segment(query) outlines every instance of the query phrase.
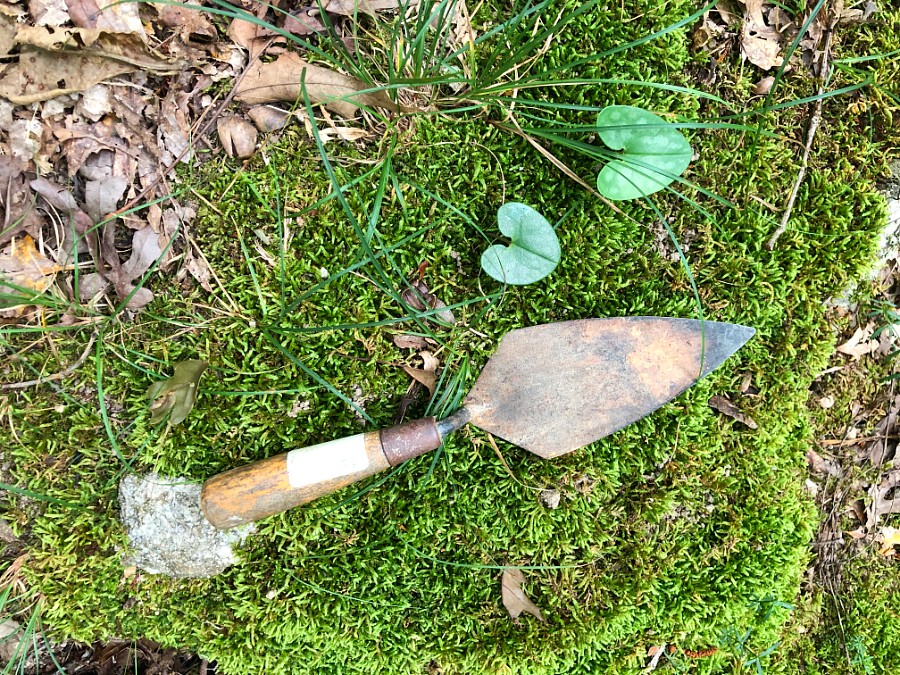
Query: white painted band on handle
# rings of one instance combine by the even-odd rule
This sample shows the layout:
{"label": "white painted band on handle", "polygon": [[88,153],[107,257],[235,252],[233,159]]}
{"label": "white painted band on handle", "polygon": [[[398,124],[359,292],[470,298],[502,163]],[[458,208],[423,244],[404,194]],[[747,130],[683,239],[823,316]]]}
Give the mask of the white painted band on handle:
{"label": "white painted band on handle", "polygon": [[363,433],[304,448],[292,450],[287,455],[287,466],[288,480],[292,488],[299,488],[324,482],[363,471],[368,468],[369,462]]}

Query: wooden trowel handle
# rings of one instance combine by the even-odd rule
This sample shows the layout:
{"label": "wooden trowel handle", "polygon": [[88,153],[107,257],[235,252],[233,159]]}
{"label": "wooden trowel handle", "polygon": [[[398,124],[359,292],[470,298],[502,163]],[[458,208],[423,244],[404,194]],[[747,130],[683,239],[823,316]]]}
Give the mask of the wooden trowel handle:
{"label": "wooden trowel handle", "polygon": [[213,476],[204,483],[201,494],[201,506],[209,522],[218,529],[233,528],[278,513],[328,494],[378,472],[439,447],[443,440],[434,417],[429,417],[378,431],[360,434],[304,448],[297,449]]}

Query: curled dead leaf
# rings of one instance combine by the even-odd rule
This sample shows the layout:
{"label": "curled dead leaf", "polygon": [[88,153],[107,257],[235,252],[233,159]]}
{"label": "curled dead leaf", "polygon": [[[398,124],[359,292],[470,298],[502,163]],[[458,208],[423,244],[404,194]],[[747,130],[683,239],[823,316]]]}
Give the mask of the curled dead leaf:
{"label": "curled dead leaf", "polygon": [[407,365],[403,365],[403,370],[415,380],[426,387],[429,392],[429,396],[433,396],[435,390],[437,378],[435,372],[422,369],[418,369]]}
{"label": "curled dead leaf", "polygon": [[545,621],[538,607],[527,597],[522,589],[522,584],[526,581],[523,572],[516,568],[504,568],[501,578],[501,596],[503,604],[512,619],[517,619],[524,611],[541,621]]}
{"label": "curled dead leaf", "polygon": [[264,105],[260,105],[252,108],[247,113],[259,131],[265,133],[279,130],[286,126],[291,117],[291,113],[272,106]]}
{"label": "curled dead leaf", "polygon": [[412,349],[421,350],[427,348],[428,344],[425,338],[421,336],[405,334],[396,334],[392,335],[393,344],[402,349]]}
{"label": "curled dead leaf", "polygon": [[228,156],[246,159],[252,156],[256,149],[257,131],[249,122],[238,116],[227,116],[217,120],[217,130],[220,140]]}
{"label": "curled dead leaf", "polygon": [[767,76],[756,83],[753,89],[753,95],[767,95],[771,90],[775,81],[775,76]]}
{"label": "curled dead leaf", "polygon": [[437,310],[433,316],[440,321],[449,324],[455,324],[455,317],[450,309],[446,309],[445,303],[434,295],[423,281],[415,281],[401,293],[401,299],[410,307],[418,311]]}
{"label": "curled dead leaf", "polygon": [[886,526],[881,528],[881,530],[876,539],[881,545],[880,553],[883,555],[893,555],[895,552],[894,547],[900,544],[900,530],[892,527]]}
{"label": "curled dead leaf", "polygon": [[52,284],[55,276],[62,268],[40,252],[35,245],[34,239],[27,234],[22,237],[12,239],[6,249],[0,252],[0,296],[9,296],[5,298],[0,298],[0,306],[7,307],[19,304],[18,299],[25,301],[31,292],[39,294],[47,290]]}
{"label": "curled dead leaf", "polygon": [[403,366],[404,371],[429,390],[429,397],[433,397],[436,389],[437,377],[436,371],[439,366],[439,361],[431,352],[423,351],[418,354],[423,362],[422,368],[416,368],[406,365]]}
{"label": "curled dead leaf", "polygon": [[248,69],[245,76],[235,88],[235,99],[250,104],[259,104],[280,101],[294,102],[303,100],[303,86],[313,104],[323,104],[332,111],[346,118],[354,117],[360,106],[381,107],[396,113],[399,109],[385,91],[367,92],[371,87],[354,77],[342,74],[320,66],[309,64],[294,52],[284,52],[273,63],[256,63]]}
{"label": "curled dead leaf", "polygon": [[871,338],[875,327],[871,324],[857,328],[857,329],[848,341],[836,348],[837,352],[851,356],[855,360],[863,356],[877,351],[880,345],[879,341]]}
{"label": "curled dead leaf", "polygon": [[758,425],[750,416],[746,414],[726,397],[717,395],[711,397],[708,402],[711,407],[721,413],[745,425],[751,429],[757,429]]}

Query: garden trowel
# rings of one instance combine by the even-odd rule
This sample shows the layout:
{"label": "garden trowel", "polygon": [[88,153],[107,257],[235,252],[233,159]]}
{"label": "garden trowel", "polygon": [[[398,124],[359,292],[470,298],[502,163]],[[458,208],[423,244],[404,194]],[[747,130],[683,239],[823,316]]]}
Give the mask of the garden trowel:
{"label": "garden trowel", "polygon": [[566,321],[513,330],[504,336],[459,410],[444,419],[427,418],[291,451],[213,476],[202,485],[201,505],[206,518],[218,530],[246,524],[315,499],[441,446],[444,436],[469,423],[547,459],[569,453],[614,432],[660,408],[724,362],[756,332],[752,328],[728,323],[657,317],[628,317]]}

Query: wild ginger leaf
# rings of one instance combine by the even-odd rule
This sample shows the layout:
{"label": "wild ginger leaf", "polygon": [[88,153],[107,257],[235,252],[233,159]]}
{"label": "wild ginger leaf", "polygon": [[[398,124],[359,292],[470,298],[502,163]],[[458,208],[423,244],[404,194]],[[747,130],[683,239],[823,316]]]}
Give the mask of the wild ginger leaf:
{"label": "wild ginger leaf", "polygon": [[609,106],[600,112],[597,119],[598,136],[610,149],[623,151],[620,158],[609,161],[603,168],[597,178],[597,188],[602,195],[613,200],[625,200],[646,196],[666,187],[685,171],[692,158],[692,148],[679,130],[651,112],[632,106]]}
{"label": "wild ginger leaf", "polygon": [[527,205],[514,202],[509,202],[502,205],[498,211],[498,221],[500,232],[511,239],[510,246],[499,244],[491,246],[482,254],[481,261],[482,268],[491,277],[506,284],[517,285],[529,284],[548,276],[559,263],[561,252],[559,242],[553,227],[539,212]]}

